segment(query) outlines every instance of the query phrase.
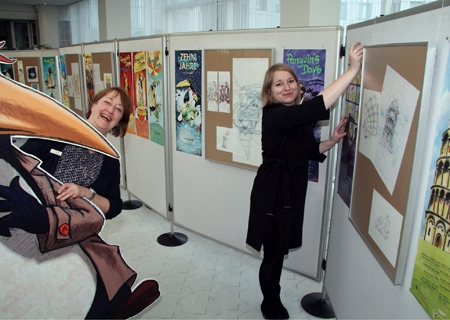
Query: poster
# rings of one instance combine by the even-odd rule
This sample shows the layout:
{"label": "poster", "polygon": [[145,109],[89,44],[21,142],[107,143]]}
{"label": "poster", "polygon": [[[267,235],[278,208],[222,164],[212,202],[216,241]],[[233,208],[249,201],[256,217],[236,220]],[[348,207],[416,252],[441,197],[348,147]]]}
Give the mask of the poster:
{"label": "poster", "polygon": [[201,85],[202,71],[202,54],[201,50],[177,50],[175,53],[175,82],[176,86],[175,90],[176,126],[176,150],[187,153],[200,156],[202,155],[202,106],[201,95],[202,89]]}
{"label": "poster", "polygon": [[119,52],[120,76],[120,85],[128,94],[131,100],[132,104],[131,112],[129,122],[127,129],[127,133],[136,134],[135,120],[134,116],[135,112],[135,105],[134,97],[132,89],[133,88],[132,61],[132,52]]}
{"label": "poster", "polygon": [[[283,62],[292,68],[295,72],[297,74],[299,85],[302,91],[302,101],[311,99],[324,89],[325,64],[326,62],[326,50],[322,49],[284,49]],[[309,161],[309,167],[308,180],[311,181],[318,182],[319,174],[319,163],[315,161]],[[321,124],[319,121],[314,128],[314,134],[317,141],[321,141]]]}
{"label": "poster", "polygon": [[146,90],[147,82],[146,59],[146,54],[145,50],[140,52],[133,52],[133,72],[134,94],[134,101],[135,105],[134,116],[136,131],[136,135],[143,138],[148,139],[150,138],[149,133],[149,128],[147,98]]}
{"label": "poster", "polygon": [[2,75],[10,79],[14,79],[13,67],[12,64],[0,64],[1,71]]}
{"label": "poster", "polygon": [[44,93],[53,98],[60,101],[60,96],[57,75],[57,61],[56,57],[42,57],[43,72],[44,82],[43,80],[44,86]]}
{"label": "poster", "polygon": [[163,73],[163,67],[161,57],[161,51],[151,51],[147,52],[147,77],[148,81],[147,88],[147,97],[149,112],[150,134],[150,140],[164,147],[164,129],[163,96],[163,81],[162,77]]}
{"label": "poster", "polygon": [[95,94],[94,91],[94,67],[93,63],[92,54],[85,54],[84,57],[85,66],[86,82],[86,86],[87,92],[86,90],[87,98],[87,105],[89,106]]}
{"label": "poster", "polygon": [[26,66],[26,71],[27,81],[30,82],[39,82],[38,77],[38,67],[36,66]]}
{"label": "poster", "polygon": [[60,55],[60,60],[61,80],[61,86],[62,102],[66,107],[70,107],[69,92],[69,88],[67,76],[67,69],[65,55]]}
{"label": "poster", "polygon": [[450,115],[450,72],[450,54],[448,57],[443,90],[440,99],[440,108],[438,118],[438,122],[434,136],[432,159],[429,170],[428,186],[427,190],[425,207],[423,211],[421,236],[419,240],[410,290],[430,317],[434,319],[448,319],[450,315],[450,251],[448,233],[450,226],[449,214],[450,200],[448,189],[448,157],[450,153],[449,146],[450,141],[449,137],[450,133],[449,123]]}
{"label": "poster", "polygon": [[343,115],[348,119],[345,130],[347,134],[342,140],[340,157],[339,174],[337,186],[337,193],[348,207],[350,207],[351,194],[352,190],[353,176],[358,129],[360,97],[361,75],[360,71],[352,81],[346,90]]}

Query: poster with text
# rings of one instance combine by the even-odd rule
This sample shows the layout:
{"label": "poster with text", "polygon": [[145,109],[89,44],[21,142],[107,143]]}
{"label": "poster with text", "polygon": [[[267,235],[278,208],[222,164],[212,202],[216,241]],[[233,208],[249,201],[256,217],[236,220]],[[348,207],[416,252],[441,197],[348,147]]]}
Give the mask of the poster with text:
{"label": "poster with text", "polygon": [[[292,68],[297,75],[299,85],[302,91],[302,101],[309,100],[315,97],[318,93],[324,89],[325,64],[326,60],[326,50],[322,49],[284,49],[283,62]],[[318,182],[319,174],[319,163],[315,161],[310,161],[309,166],[309,181]],[[321,125],[319,121],[314,128],[314,134],[317,141],[321,141]]]}
{"label": "poster with text", "polygon": [[175,91],[176,125],[176,150],[195,155],[202,156],[202,107],[201,94],[202,90],[201,86],[202,68],[202,54],[201,50],[180,50],[175,52],[175,82],[176,86]]}
{"label": "poster with text", "polygon": [[140,52],[133,52],[133,74],[134,92],[135,112],[134,117],[136,130],[136,134],[141,137],[146,139],[150,139],[149,133],[148,110],[147,102],[146,85],[147,81],[146,62],[146,51]]}
{"label": "poster with text", "polygon": [[135,106],[134,97],[132,89],[133,88],[132,59],[132,52],[120,52],[119,55],[120,80],[120,85],[128,94],[131,100],[132,104],[131,112],[129,122],[127,129],[127,133],[136,134],[135,120],[134,116],[135,112]]}
{"label": "poster with text", "polygon": [[147,97],[149,112],[150,134],[150,140],[160,145],[164,146],[164,122],[163,105],[162,70],[163,67],[161,57],[161,51],[151,51],[147,52]]}
{"label": "poster with text", "polygon": [[341,145],[340,161],[338,183],[337,188],[337,192],[346,205],[350,208],[355,158],[358,127],[360,96],[361,76],[361,72],[359,72],[346,89],[344,107],[343,113],[348,119],[345,130],[347,135],[343,137]]}
{"label": "poster with text", "polygon": [[434,134],[432,160],[430,164],[425,205],[423,212],[421,235],[419,239],[411,285],[410,290],[430,317],[434,319],[448,319],[450,315],[450,247],[448,238],[450,227],[450,202],[448,160],[450,153],[450,130],[449,126],[450,112],[449,106],[450,102],[450,55],[448,56],[447,65],[443,89],[441,94],[438,121]]}
{"label": "poster with text", "polygon": [[60,102],[59,96],[60,97],[59,91],[60,89],[58,85],[57,72],[57,61],[56,57],[42,57],[42,61],[44,82],[44,93]]}

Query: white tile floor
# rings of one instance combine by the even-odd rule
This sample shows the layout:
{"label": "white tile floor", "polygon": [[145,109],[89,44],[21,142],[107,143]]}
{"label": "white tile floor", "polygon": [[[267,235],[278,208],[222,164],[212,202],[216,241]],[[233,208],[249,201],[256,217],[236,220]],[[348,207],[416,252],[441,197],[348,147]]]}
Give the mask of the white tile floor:
{"label": "white tile floor", "polygon": [[[262,319],[260,308],[262,297],[258,281],[258,274],[260,259],[190,231],[175,226],[173,231],[188,236],[188,241],[182,245],[173,247],[160,245],[157,240],[159,236],[171,232],[170,222],[166,218],[144,206],[133,210],[125,210],[113,220],[108,220],[101,234],[108,243],[119,245],[122,253],[128,264],[138,272],[137,285],[142,279],[153,278],[159,281],[161,290],[160,300],[133,318],[140,319]],[[290,319],[318,319],[304,311],[299,303],[306,294],[322,291],[322,284],[287,270],[283,270],[281,282],[282,291],[281,296],[283,302],[290,314]]]}

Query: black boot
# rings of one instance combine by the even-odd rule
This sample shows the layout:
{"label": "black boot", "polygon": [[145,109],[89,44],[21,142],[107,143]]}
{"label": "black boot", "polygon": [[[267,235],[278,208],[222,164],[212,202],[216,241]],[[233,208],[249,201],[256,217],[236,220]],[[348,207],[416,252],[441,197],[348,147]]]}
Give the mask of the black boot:
{"label": "black boot", "polygon": [[270,251],[265,251],[263,260],[260,268],[259,277],[260,284],[264,299],[261,305],[261,309],[264,319],[289,319],[289,314],[286,308],[282,305],[280,297],[280,285],[279,285],[282,269],[284,255],[282,254]]}
{"label": "black boot", "polygon": [[7,212],[11,211],[11,213],[1,218],[0,219],[0,235],[10,237],[11,235],[9,228],[18,228],[30,233],[37,234],[42,234],[48,232],[49,226],[48,218],[46,209],[32,196],[22,189],[19,183],[19,176],[16,176],[11,182],[9,187],[0,185],[0,196],[6,200],[0,200],[0,212]]}

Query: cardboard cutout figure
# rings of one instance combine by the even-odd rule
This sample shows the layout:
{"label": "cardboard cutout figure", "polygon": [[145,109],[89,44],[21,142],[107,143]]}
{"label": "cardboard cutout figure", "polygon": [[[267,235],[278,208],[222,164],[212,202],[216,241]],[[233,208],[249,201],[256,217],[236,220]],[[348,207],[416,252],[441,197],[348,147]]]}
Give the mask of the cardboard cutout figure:
{"label": "cardboard cutout figure", "polygon": [[[24,233],[35,234],[37,240],[34,244],[43,256],[59,248],[69,248],[78,244],[87,259],[91,261],[96,273],[96,286],[93,301],[85,317],[89,319],[111,318],[118,319],[126,319],[140,312],[160,297],[159,283],[151,279],[144,280],[133,291],[131,288],[137,276],[136,272],[130,268],[122,257],[118,246],[106,244],[99,235],[106,218],[96,205],[84,198],[70,198],[62,202],[55,197],[61,182],[40,167],[40,160],[19,150],[12,141],[13,136],[32,138],[44,138],[86,147],[109,156],[118,158],[119,154],[101,134],[80,117],[55,100],[33,89],[0,75],[0,241],[0,246],[5,245],[16,250],[22,255],[30,254],[20,251],[22,246],[31,246],[24,239]],[[64,296],[64,283],[57,292],[45,292],[45,286],[40,293],[51,297]],[[12,64],[16,60],[9,59],[0,54],[0,63]],[[2,311],[11,306],[6,298],[0,301]],[[26,315],[36,317],[31,307]],[[32,301],[23,301],[24,305],[34,305]],[[52,309],[45,313],[52,318]],[[65,297],[66,301],[76,303],[69,298]],[[16,241],[19,245],[10,245]],[[12,283],[16,279],[7,279]],[[9,313],[14,318],[14,311]],[[5,44],[1,41],[0,48]],[[35,281],[42,282],[42,278]]]}

